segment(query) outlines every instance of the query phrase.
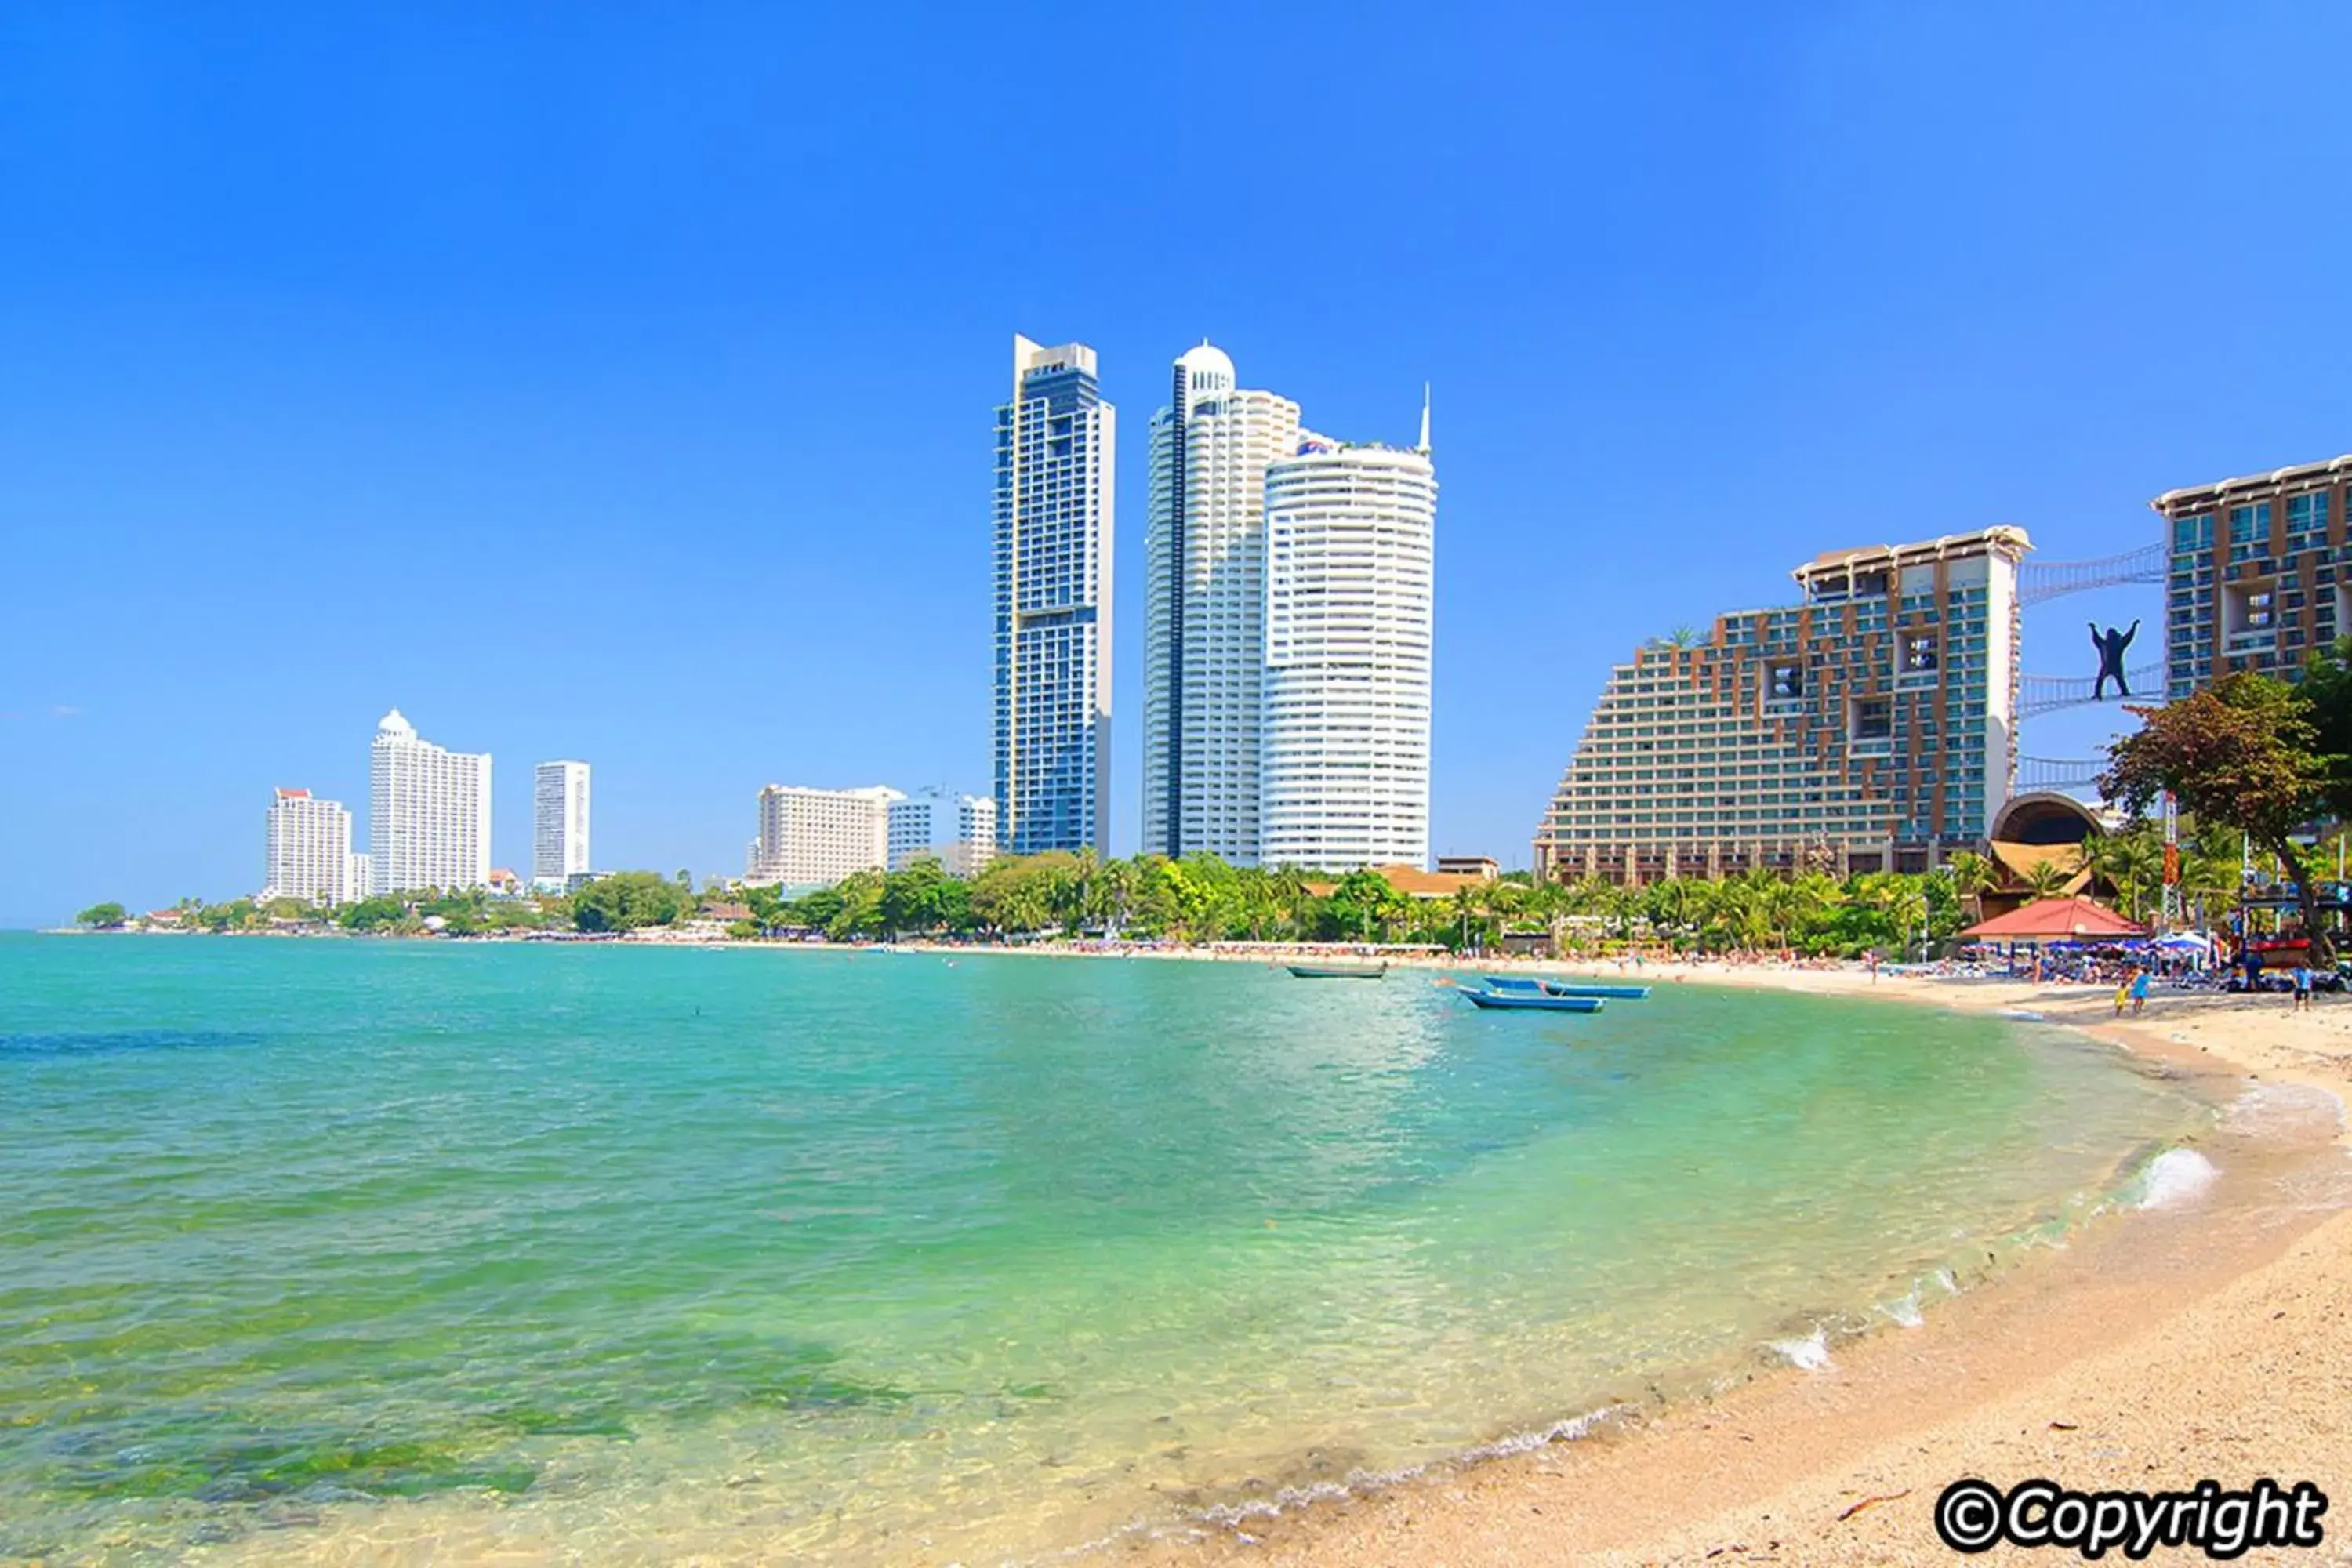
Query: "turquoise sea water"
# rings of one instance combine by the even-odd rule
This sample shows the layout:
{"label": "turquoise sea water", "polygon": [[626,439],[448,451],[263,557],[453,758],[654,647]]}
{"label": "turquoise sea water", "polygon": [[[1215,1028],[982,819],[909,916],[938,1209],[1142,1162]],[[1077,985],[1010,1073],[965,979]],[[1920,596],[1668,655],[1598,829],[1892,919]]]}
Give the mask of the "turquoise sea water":
{"label": "turquoise sea water", "polygon": [[846,1562],[1002,1561],[1251,1505],[1288,1489],[1427,1463],[1601,1406],[1684,1393],[1912,1310],[2076,1218],[2209,1114],[2173,1089],[2059,1031],[1916,1007],[1671,985],[1591,1017],[1479,1014],[1423,975],[1318,984],[1255,965],[983,956],[170,938],[0,937],[0,1556],[360,1558],[377,1542],[431,1540],[444,1558],[504,1547],[645,1562],[699,1552]]}

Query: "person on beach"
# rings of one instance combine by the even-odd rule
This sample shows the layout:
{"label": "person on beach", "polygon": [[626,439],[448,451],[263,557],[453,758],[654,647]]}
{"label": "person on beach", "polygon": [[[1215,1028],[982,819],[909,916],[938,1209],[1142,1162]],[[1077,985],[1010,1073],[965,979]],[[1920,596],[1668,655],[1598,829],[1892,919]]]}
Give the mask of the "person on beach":
{"label": "person on beach", "polygon": [[2293,996],[2292,1010],[2297,1012],[2307,1010],[2311,1005],[2314,986],[2314,973],[2306,958],[2298,961],[2293,974]]}
{"label": "person on beach", "polygon": [[2114,1016],[2120,1016],[2124,1015],[2127,1002],[2130,998],[2132,988],[2132,977],[2128,973],[2118,979],[2114,996]]}
{"label": "person on beach", "polygon": [[2136,969],[2129,983],[2132,1015],[2136,1017],[2143,1013],[2149,994],[2150,984],[2149,972],[2144,965]]}

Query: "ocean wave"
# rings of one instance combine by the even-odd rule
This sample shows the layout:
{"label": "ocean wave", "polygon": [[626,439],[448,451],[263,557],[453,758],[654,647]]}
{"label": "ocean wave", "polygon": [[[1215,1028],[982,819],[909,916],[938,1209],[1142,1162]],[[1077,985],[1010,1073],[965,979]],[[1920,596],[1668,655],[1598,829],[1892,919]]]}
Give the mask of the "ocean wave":
{"label": "ocean wave", "polygon": [[2176,1206],[2199,1199],[2218,1178],[2220,1172],[2207,1157],[2195,1150],[2176,1147],[2159,1153],[2147,1165],[2130,1197],[2131,1206],[2145,1211]]}
{"label": "ocean wave", "polygon": [[1796,1367],[1807,1371],[1825,1370],[1832,1365],[1826,1327],[1816,1327],[1811,1334],[1803,1338],[1769,1341],[1769,1348]]}

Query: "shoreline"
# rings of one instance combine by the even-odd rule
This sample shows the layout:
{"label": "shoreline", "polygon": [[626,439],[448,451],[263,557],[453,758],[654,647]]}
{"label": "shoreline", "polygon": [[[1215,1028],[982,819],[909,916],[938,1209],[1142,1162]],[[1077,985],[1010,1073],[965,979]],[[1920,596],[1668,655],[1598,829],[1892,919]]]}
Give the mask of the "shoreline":
{"label": "shoreline", "polygon": [[[2245,1486],[2260,1476],[2338,1486],[2352,1477],[2352,1439],[2341,1419],[2352,1381],[2352,1149],[2344,1110],[2352,1076],[2352,1003],[2291,1016],[2285,998],[2161,994],[2140,1020],[2116,1020],[2106,988],[1697,962],[1643,965],[1643,982],[1763,988],[2028,1016],[2119,1047],[2148,1072],[2201,1079],[2252,1122],[2208,1142],[2228,1146],[2218,1181],[2185,1204],[2096,1216],[2065,1244],[1932,1308],[1918,1327],[1886,1326],[1836,1346],[1823,1367],[1769,1369],[1719,1394],[1629,1413],[1582,1436],[1465,1458],[1403,1479],[1202,1525],[1195,1537],[1110,1548],[1126,1562],[1180,1564],[1949,1563],[1931,1521],[1936,1496],[1950,1481],[1979,1475],[2002,1487],[2038,1475],[2081,1490]],[[2262,1123],[2264,1105],[2298,1093],[2309,1112],[2298,1139]],[[1615,965],[1517,960],[1510,969],[1615,974]]]}

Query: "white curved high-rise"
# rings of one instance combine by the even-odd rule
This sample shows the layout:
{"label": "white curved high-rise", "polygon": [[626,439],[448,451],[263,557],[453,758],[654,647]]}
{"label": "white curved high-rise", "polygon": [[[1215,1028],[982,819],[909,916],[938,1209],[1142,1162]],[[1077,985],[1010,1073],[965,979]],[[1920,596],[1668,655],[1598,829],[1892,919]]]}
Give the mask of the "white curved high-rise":
{"label": "white curved high-rise", "polygon": [[490,755],[453,752],[421,738],[396,708],[383,717],[372,746],[369,834],[373,893],[381,895],[430,889],[458,890],[488,885],[490,866]]}
{"label": "white curved high-rise", "polygon": [[1258,805],[1264,658],[1265,475],[1269,466],[1296,450],[1300,434],[1298,404],[1268,392],[1237,389],[1232,361],[1205,342],[1174,362],[1171,405],[1152,420],[1147,538],[1147,632],[1142,848],[1173,857],[1204,850],[1242,865],[1260,858]]}
{"label": "white curved high-rise", "polygon": [[1266,468],[1264,715],[1261,746],[1261,858],[1265,863],[1337,871],[1388,864],[1424,865],[1427,858],[1435,485],[1425,410],[1419,449],[1305,440],[1297,454]]}

